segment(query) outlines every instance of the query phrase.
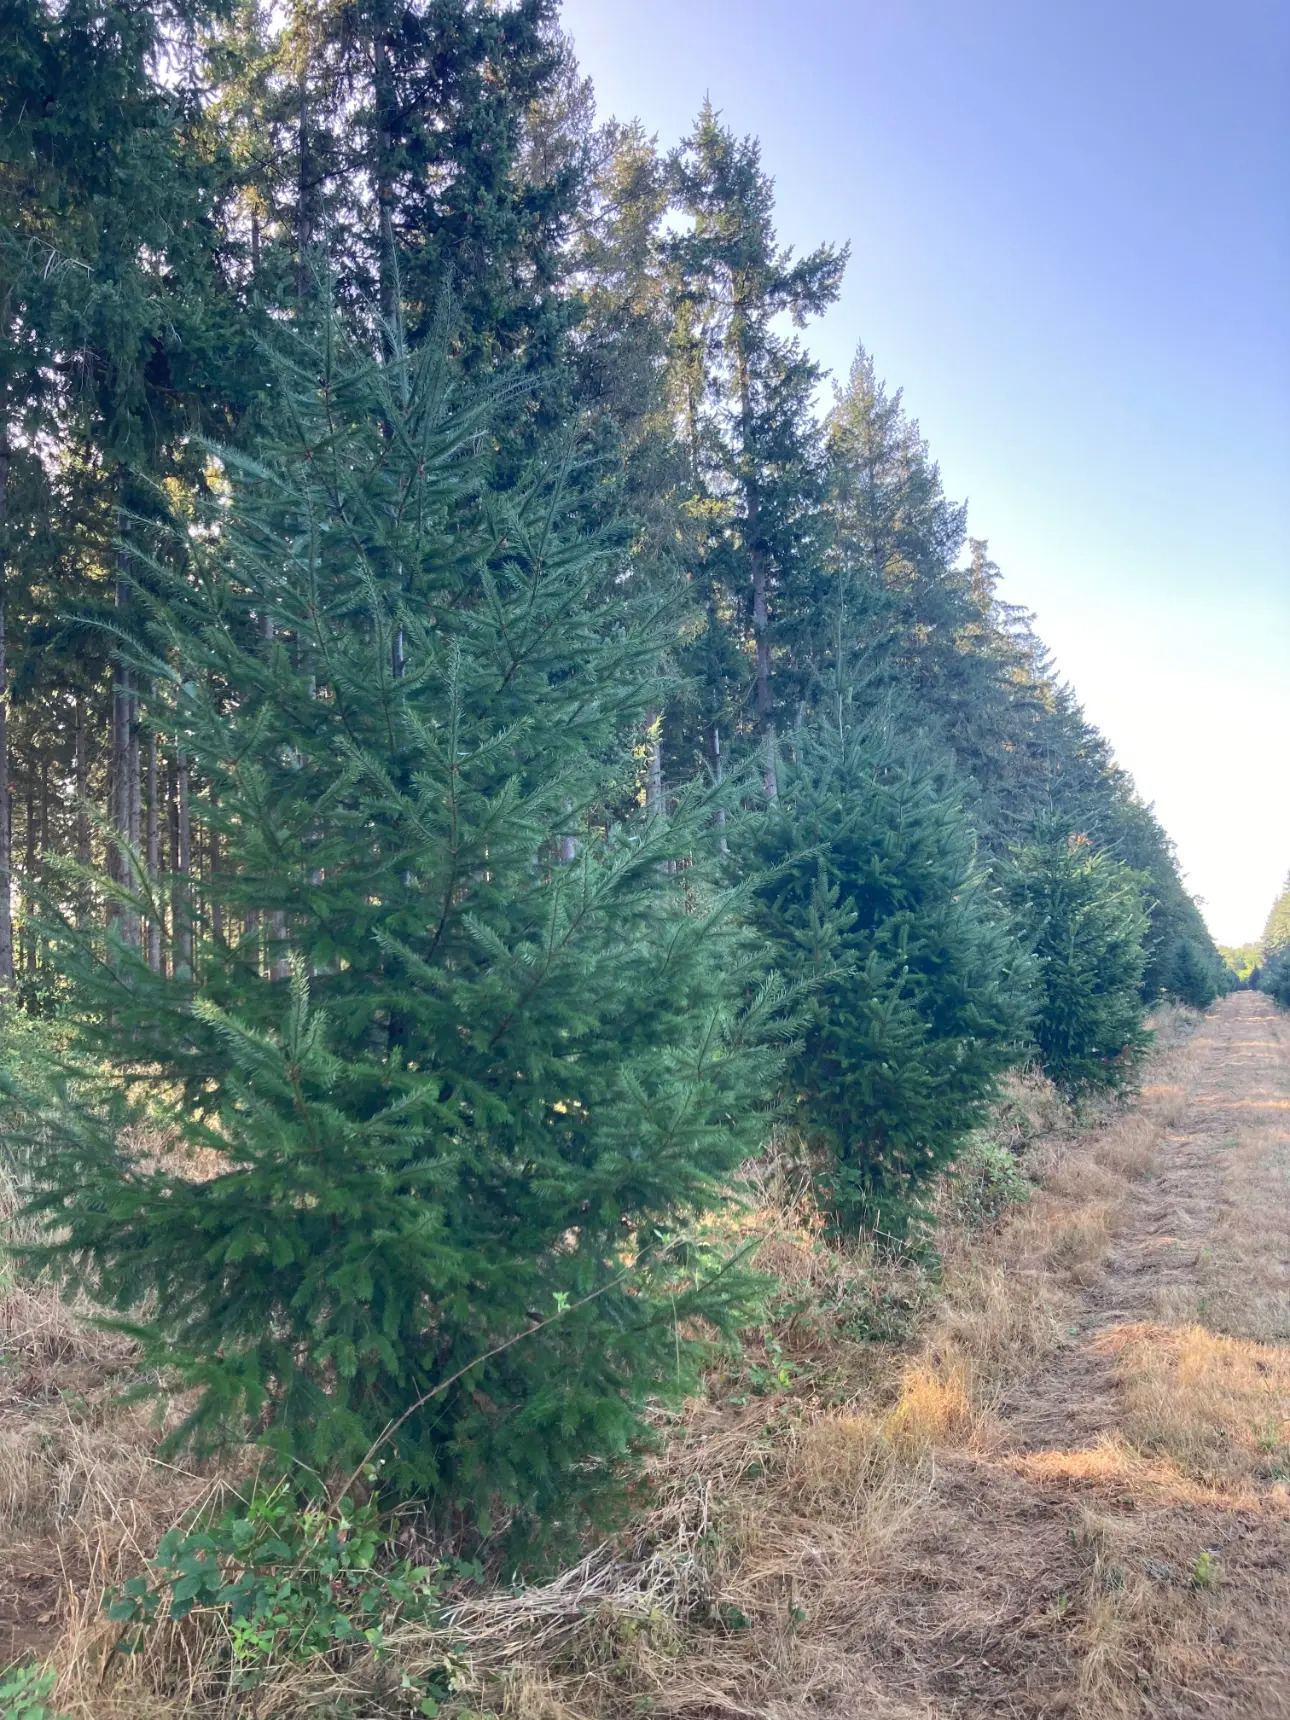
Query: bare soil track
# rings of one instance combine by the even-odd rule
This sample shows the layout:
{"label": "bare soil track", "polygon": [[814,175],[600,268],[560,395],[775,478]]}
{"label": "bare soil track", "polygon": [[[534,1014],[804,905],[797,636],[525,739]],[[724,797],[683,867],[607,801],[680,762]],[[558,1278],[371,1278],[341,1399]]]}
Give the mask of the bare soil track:
{"label": "bare soil track", "polygon": [[917,1518],[917,1549],[906,1549],[904,1593],[883,1608],[910,1649],[906,1667],[890,1661],[877,1684],[912,1716],[1227,1716],[1241,1720],[1290,1716],[1290,1113],[1290,1020],[1259,995],[1240,992],[1210,1012],[1177,1065],[1182,1098],[1156,1147],[1153,1164],[1122,1207],[1104,1259],[1063,1310],[1066,1339],[1035,1371],[1011,1383],[998,1408],[999,1430],[988,1451],[941,1453],[932,1497]]}

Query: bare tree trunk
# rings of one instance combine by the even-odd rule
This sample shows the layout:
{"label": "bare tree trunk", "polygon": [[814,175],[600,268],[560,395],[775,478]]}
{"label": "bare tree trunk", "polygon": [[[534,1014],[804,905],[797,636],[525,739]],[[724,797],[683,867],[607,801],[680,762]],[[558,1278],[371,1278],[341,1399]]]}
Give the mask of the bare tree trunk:
{"label": "bare tree trunk", "polygon": [[[88,810],[88,735],[84,694],[78,690],[75,699],[75,750],[76,854],[79,865],[87,871],[91,862],[90,829]],[[89,916],[88,885],[82,880],[78,901],[77,924],[83,928],[88,924]]]}
{"label": "bare tree trunk", "polygon": [[186,752],[179,750],[176,755],[177,871],[177,911],[175,932],[177,971],[182,970],[183,976],[191,979],[193,971],[193,936],[190,885],[191,863],[191,830],[189,804],[189,772]]}
{"label": "bare tree trunk", "polygon": [[[218,888],[215,881],[220,870],[220,839],[218,830],[212,822],[209,838],[209,871],[212,884],[210,903],[211,931],[214,939],[221,944],[224,940],[224,930],[223,907],[218,895]],[[210,792],[211,807],[213,811],[217,803],[213,787]]]}
{"label": "bare tree trunk", "polygon": [[[286,981],[290,972],[287,917],[284,910],[278,909],[269,911],[266,921],[269,969],[269,979],[274,982]],[[275,635],[274,615],[266,611],[260,619],[261,636],[266,642],[272,641]]]}
{"label": "bare tree trunk", "polygon": [[91,864],[90,826],[88,811],[88,730],[86,719],[84,695],[78,691],[76,696],[75,765],[76,823],[76,850],[78,862],[86,868]]}
{"label": "bare tree trunk", "polygon": [[[125,833],[127,844],[127,876],[132,891],[137,893],[141,883],[138,860],[141,843],[141,763],[138,723],[139,703],[137,694],[132,687],[128,701],[126,759],[127,783],[125,801]],[[143,942],[142,917],[137,909],[132,908],[128,914],[127,931],[128,940],[133,947],[141,947]]]}
{"label": "bare tree trunk", "polygon": [[179,927],[182,909],[178,878],[180,850],[178,798],[178,776],[175,758],[169,755],[166,760],[165,772],[164,803],[166,811],[167,836],[170,882],[169,970],[173,976],[177,971],[179,966]]}
{"label": "bare tree trunk", "polygon": [[7,725],[7,668],[5,638],[5,562],[3,552],[3,539],[10,458],[8,439],[0,438],[0,994],[12,992],[14,977],[11,871],[11,840],[12,828]]}
{"label": "bare tree trunk", "polygon": [[[25,863],[26,879],[24,891],[25,922],[24,927],[25,966],[28,974],[34,974],[36,967],[36,938],[33,920],[32,883],[36,875],[37,853],[36,785],[34,768],[28,768],[25,801],[26,824],[25,835]],[[34,757],[30,763],[34,767]]]}
{"label": "bare tree trunk", "polygon": [[664,806],[661,755],[661,714],[657,712],[648,713],[646,721],[647,747],[646,811],[650,817],[662,817]]}
{"label": "bare tree trunk", "polygon": [[[110,823],[115,834],[108,853],[108,874],[113,881],[132,889],[136,884],[133,855],[137,850],[138,810],[138,743],[133,720],[138,707],[131,686],[131,675],[118,655],[114,672],[112,711],[112,754],[110,788]],[[109,919],[118,921],[123,942],[135,947],[139,944],[140,928],[137,912],[113,903],[109,908]],[[125,576],[126,550],[118,551],[118,575],[115,592],[115,605],[119,615],[128,606],[129,592]]]}
{"label": "bare tree trunk", "polygon": [[298,45],[299,56],[297,100],[298,106],[297,265],[297,293],[301,303],[310,296],[315,265],[314,252],[317,239],[317,166],[314,155],[311,131],[309,76],[310,51],[307,36],[308,24],[300,26],[306,34]]}
{"label": "bare tree trunk", "polygon": [[[719,726],[714,722],[711,733],[714,775],[715,782],[720,785],[724,777]],[[714,821],[719,833],[718,842],[720,854],[724,855],[729,851],[725,833],[726,823],[726,812],[724,806],[718,805],[714,815]]]}
{"label": "bare tree trunk", "polygon": [[[147,794],[146,863],[151,896],[154,902],[159,904],[160,849],[159,842],[158,801],[159,784],[157,735],[155,730],[151,730],[148,737],[147,756]],[[147,960],[152,972],[160,974],[162,970],[162,925],[158,913],[154,912],[149,919],[147,937]]]}
{"label": "bare tree trunk", "polygon": [[777,793],[774,759],[774,732],[770,680],[770,649],[768,615],[768,565],[761,533],[759,481],[753,463],[753,422],[750,381],[746,357],[741,343],[738,350],[737,368],[741,418],[741,458],[748,550],[753,596],[752,617],[756,659],[755,676],[756,709],[766,748],[763,779],[767,799],[774,799]]}
{"label": "bare tree trunk", "polygon": [[398,270],[393,221],[394,197],[394,141],[395,101],[387,35],[389,23],[381,6],[374,25],[374,79],[373,90],[376,125],[376,159],[375,166],[381,310],[392,334],[397,321],[399,307]]}
{"label": "bare tree trunk", "polygon": [[[47,754],[41,762],[38,831],[38,847],[34,877],[38,875],[43,881],[47,859],[50,852],[50,761]],[[46,965],[48,960],[48,945],[33,925],[32,938],[35,955],[34,965],[38,970]]]}

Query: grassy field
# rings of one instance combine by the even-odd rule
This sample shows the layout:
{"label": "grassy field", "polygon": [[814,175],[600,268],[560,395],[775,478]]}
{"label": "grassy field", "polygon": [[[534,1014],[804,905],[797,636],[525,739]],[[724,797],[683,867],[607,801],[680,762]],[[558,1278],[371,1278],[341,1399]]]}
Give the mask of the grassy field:
{"label": "grassy field", "polygon": [[[1077,1121],[1040,1079],[1014,1081],[989,1133],[942,1191],[939,1261],[893,1261],[870,1247],[831,1246],[789,1159],[759,1166],[758,1202],[741,1220],[778,1283],[768,1324],[708,1377],[705,1397],[665,1424],[636,1513],[621,1533],[549,1583],[519,1589],[500,1578],[460,1583],[440,1624],[395,1627],[384,1657],[284,1661],[251,1690],[229,1690],[226,1626],[206,1614],[153,1630],[142,1653],[122,1657],[100,1596],[142,1567],[164,1529],[238,1482],[238,1475],[159,1463],[157,1412],[119,1401],[133,1370],[129,1342],[97,1330],[42,1289],[10,1283],[0,1303],[0,1622],[12,1660],[26,1655],[57,1670],[49,1712],[85,1717],[415,1714],[421,1673],[455,1688],[440,1713],[564,1720],[635,1716],[865,1716],[867,1720],[968,1716],[1290,1716],[1290,1185],[1290,1021],[1259,996],[1241,992],[1203,1019],[1168,1013],[1137,1101]],[[421,1557],[415,1523],[406,1524],[398,1550]]]}

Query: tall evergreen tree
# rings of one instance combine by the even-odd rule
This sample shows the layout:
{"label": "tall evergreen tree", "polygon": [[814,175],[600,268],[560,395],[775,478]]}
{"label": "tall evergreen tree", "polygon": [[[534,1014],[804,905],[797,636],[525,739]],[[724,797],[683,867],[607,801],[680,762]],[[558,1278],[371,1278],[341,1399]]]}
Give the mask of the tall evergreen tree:
{"label": "tall evergreen tree", "polygon": [[1259,974],[1259,987],[1283,1007],[1290,1008],[1290,876],[1270,911],[1263,933]]}
{"label": "tall evergreen tree", "polygon": [[706,545],[701,574],[707,632],[692,655],[719,700],[717,720],[736,733],[759,737],[768,750],[766,781],[772,786],[774,735],[780,709],[796,710],[804,651],[794,649],[794,627],[809,629],[822,558],[822,466],[811,398],[822,374],[795,337],[786,338],[777,326],[785,316],[799,329],[836,300],[848,252],[827,245],[799,260],[779,244],[773,221],[773,184],[764,172],[756,139],[737,139],[709,103],[673,160],[676,208],[687,222],[666,247],[674,302],[674,385],[682,435],[690,456],[695,510],[704,517]]}
{"label": "tall evergreen tree", "polygon": [[947,774],[909,752],[888,728],[844,722],[801,731],[781,772],[781,793],[735,837],[735,851],[756,878],[750,916],[783,974],[813,988],[808,1030],[787,1072],[797,1120],[810,1143],[824,1155],[823,1187],[841,1227],[869,1224],[898,1234],[916,1211],[920,1192],[947,1165],[982,1117],[998,1074],[1021,1055],[1030,1007],[1028,958],[977,854],[976,842]]}
{"label": "tall evergreen tree", "polygon": [[120,938],[60,925],[60,960],[77,981],[83,1045],[112,1057],[186,1143],[215,1153],[219,1168],[199,1180],[178,1153],[159,1165],[130,1156],[112,1115],[55,1116],[41,1174],[53,1235],[39,1258],[88,1282],[99,1301],[133,1316],[148,1358],[198,1393],[190,1431],[256,1431],[290,1460],[334,1477],[380,1445],[388,1486],[481,1515],[501,1504],[534,1532],[569,1526],[641,1434],[645,1399],[692,1379],[694,1319],[728,1324],[739,1279],[708,1262],[693,1232],[757,1137],[765,1002],[752,1002],[726,905],[695,865],[712,825],[703,795],[664,820],[637,810],[612,818],[645,712],[657,704],[662,617],[563,516],[559,470],[539,473],[523,492],[490,493],[483,411],[457,403],[442,352],[377,362],[343,340],[332,320],[321,373],[306,348],[279,372],[280,439],[250,462],[226,456],[231,489],[153,613],[154,655],[137,664],[165,692],[145,720],[180,741],[192,771],[210,787],[202,818],[221,839],[221,868],[184,877],[169,971],[158,973]]}
{"label": "tall evergreen tree", "polygon": [[1092,846],[1084,834],[1068,835],[1059,822],[1049,817],[1016,855],[1010,879],[1012,902],[1034,949],[1038,965],[1039,1004],[1032,1031],[1044,1068],[1059,1083],[1073,1090],[1124,1085],[1149,1040],[1143,1025],[1141,986],[1145,960],[1143,942],[1148,927],[1140,875]]}

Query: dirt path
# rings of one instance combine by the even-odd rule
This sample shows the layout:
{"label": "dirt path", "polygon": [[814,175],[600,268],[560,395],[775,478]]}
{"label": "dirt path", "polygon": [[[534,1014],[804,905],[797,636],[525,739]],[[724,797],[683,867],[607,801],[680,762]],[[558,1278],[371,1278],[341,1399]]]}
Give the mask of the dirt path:
{"label": "dirt path", "polygon": [[1040,1367],[1012,1384],[998,1405],[999,1426],[990,1451],[943,1454],[933,1498],[918,1516],[917,1544],[902,1595],[884,1597],[887,1628],[908,1652],[885,1667],[879,1687],[896,1712],[942,1716],[1224,1716],[1244,1720],[1290,1716],[1290,1129],[1290,1020],[1257,994],[1240,993],[1211,1012],[1163,1085],[1143,1097],[1167,1118],[1149,1173],[1133,1185],[1099,1267],[1069,1293],[1064,1341]]}

